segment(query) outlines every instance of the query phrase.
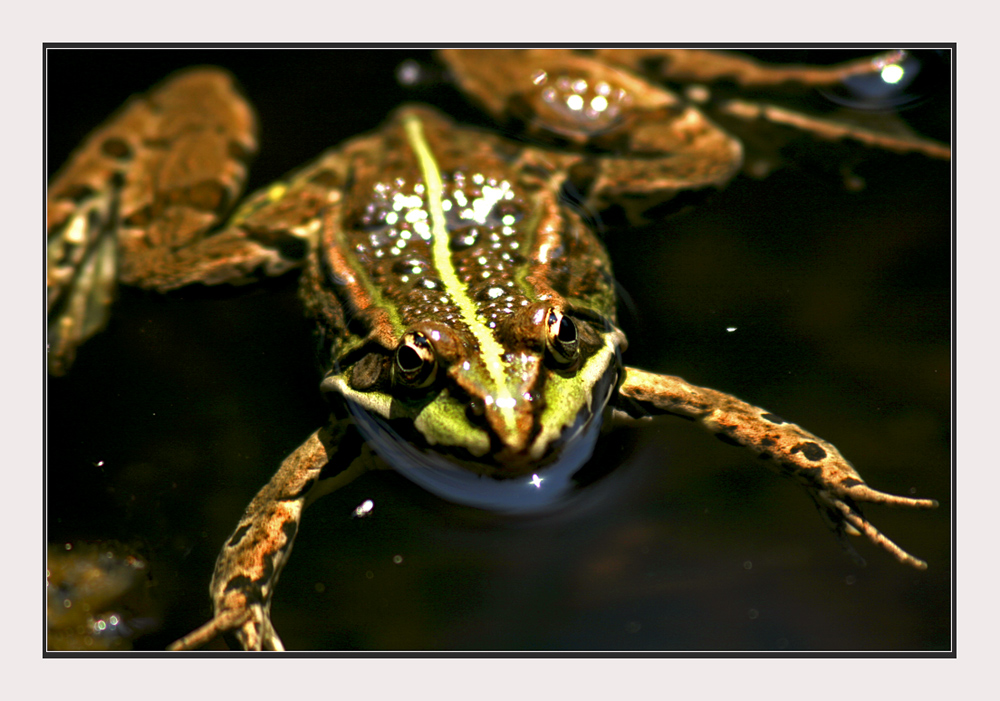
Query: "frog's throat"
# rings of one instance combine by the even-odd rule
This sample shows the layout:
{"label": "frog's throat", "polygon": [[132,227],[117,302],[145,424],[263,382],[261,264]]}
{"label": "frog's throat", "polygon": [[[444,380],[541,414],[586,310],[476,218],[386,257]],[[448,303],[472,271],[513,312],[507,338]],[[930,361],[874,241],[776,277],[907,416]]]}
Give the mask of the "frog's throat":
{"label": "frog's throat", "polygon": [[568,496],[577,485],[573,477],[592,455],[609,401],[616,388],[621,372],[618,363],[610,363],[599,381],[593,387],[592,400],[580,408],[575,417],[546,448],[546,453],[541,460],[525,460],[516,464],[501,465],[491,462],[490,457],[476,457],[458,448],[445,446],[431,446],[419,440],[419,434],[409,422],[390,421],[347,399],[346,403],[360,431],[378,455],[393,468],[415,483],[451,502],[504,513],[539,511],[551,507]]}

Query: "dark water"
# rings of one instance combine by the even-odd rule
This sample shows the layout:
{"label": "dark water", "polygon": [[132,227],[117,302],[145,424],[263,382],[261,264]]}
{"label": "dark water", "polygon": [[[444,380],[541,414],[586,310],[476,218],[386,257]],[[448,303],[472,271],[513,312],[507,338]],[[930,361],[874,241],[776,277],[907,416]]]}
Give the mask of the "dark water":
{"label": "dark water", "polygon": [[[763,181],[740,178],[708,204],[646,230],[608,232],[607,244],[631,304],[621,317],[630,341],[628,363],[736,394],[798,423],[836,444],[873,487],[940,499],[943,508],[928,513],[868,506],[865,513],[890,537],[931,564],[927,572],[912,571],[858,539],[856,545],[869,564],[862,569],[843,553],[802,491],[687,422],[671,420],[608,436],[599,459],[619,465],[562,512],[517,520],[453,506],[390,473],[367,476],[310,508],[276,594],[273,619],[288,648],[355,650],[944,650],[950,648],[950,190],[948,165],[920,158],[879,155],[856,170],[868,181],[865,191],[848,194],[835,180],[809,171],[787,169]],[[116,539],[133,547],[151,562],[162,627],[134,642],[138,649],[160,649],[210,616],[207,586],[216,553],[251,498],[285,456],[324,421],[310,325],[298,314],[294,275],[250,290],[162,297],[124,288],[108,330],[84,346],[70,376],[48,382],[48,533],[51,542]],[[375,127],[392,107],[415,96],[394,85],[392,70],[405,55],[391,52],[126,52],[50,53],[49,146],[53,164],[123,100],[178,67],[206,62],[230,67],[259,111],[264,136],[251,187],[260,186],[352,134]],[[947,109],[930,99],[913,111],[946,134]],[[445,88],[417,95],[466,118]],[[349,513],[366,498],[376,502],[372,518],[351,520]]]}

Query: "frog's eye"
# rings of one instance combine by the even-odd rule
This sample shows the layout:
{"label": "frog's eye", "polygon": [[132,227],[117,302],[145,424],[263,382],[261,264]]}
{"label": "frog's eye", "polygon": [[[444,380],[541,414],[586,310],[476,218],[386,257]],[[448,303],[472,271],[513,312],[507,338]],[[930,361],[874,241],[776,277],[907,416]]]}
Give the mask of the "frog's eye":
{"label": "frog's eye", "polygon": [[547,342],[547,348],[549,356],[559,367],[566,368],[572,365],[579,358],[579,343],[578,334],[575,322],[569,317],[564,315],[560,310],[553,308],[548,311],[546,320]]}
{"label": "frog's eye", "polygon": [[435,381],[438,363],[436,355],[429,339],[422,333],[418,331],[412,331],[405,334],[395,352],[394,364],[396,381],[406,387],[414,389],[420,389],[428,387]]}

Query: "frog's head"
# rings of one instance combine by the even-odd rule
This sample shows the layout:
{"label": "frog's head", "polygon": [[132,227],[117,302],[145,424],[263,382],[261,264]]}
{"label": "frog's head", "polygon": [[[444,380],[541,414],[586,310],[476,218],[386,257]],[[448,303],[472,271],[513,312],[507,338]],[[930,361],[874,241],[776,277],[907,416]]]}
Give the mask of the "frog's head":
{"label": "frog's head", "polygon": [[[357,424],[377,454],[407,476],[457,501],[496,506],[494,497],[469,496],[480,487],[536,478],[536,491],[550,490],[556,471],[574,472],[590,455],[605,407],[618,381],[624,336],[615,326],[613,279],[606,253],[581,216],[559,197],[567,175],[556,154],[531,150],[473,130],[464,130],[426,108],[408,107],[396,114],[383,134],[359,140],[349,148],[354,168],[344,197],[332,200],[319,233],[319,255],[309,258],[304,298],[336,343],[324,389],[343,395]],[[439,483],[463,482],[453,489]]]}
{"label": "frog's head", "polygon": [[[477,497],[468,485],[478,483],[493,492],[498,481],[533,479],[536,486],[554,471],[568,476],[590,457],[604,410],[621,374],[620,352],[625,342],[623,334],[607,319],[588,311],[539,302],[475,327],[449,326],[433,321],[417,322],[391,343],[369,342],[344,355],[323,383],[324,389],[343,395],[362,432],[380,456],[404,474],[453,500],[495,507],[494,496]],[[444,481],[463,483],[453,489],[440,484]],[[480,480],[479,475],[498,479]]]}

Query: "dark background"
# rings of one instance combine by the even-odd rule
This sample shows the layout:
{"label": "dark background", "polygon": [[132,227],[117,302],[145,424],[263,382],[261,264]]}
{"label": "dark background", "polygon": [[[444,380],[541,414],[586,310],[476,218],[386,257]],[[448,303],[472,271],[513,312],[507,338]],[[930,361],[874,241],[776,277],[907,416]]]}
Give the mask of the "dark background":
{"label": "dark background", "polygon": [[[857,538],[854,543],[869,564],[861,569],[841,551],[803,491],[688,422],[669,420],[608,436],[599,458],[619,467],[557,514],[515,519],[450,505],[392,473],[368,475],[310,508],[274,599],[273,621],[289,649],[376,650],[945,650],[951,648],[950,325],[950,172],[948,163],[875,153],[857,169],[868,187],[852,194],[827,172],[791,167],[760,181],[742,177],[701,207],[642,230],[608,230],[604,236],[628,300],[621,308],[630,364],[733,393],[798,423],[837,445],[873,488],[940,499],[935,513],[866,506],[865,513],[890,537],[931,565],[925,573],[911,570]],[[160,649],[210,617],[207,587],[216,554],[245,507],[285,456],[325,420],[311,326],[298,312],[294,274],[249,290],[184,291],[167,297],[123,288],[107,330],[83,346],[69,376],[48,380],[47,525],[49,543],[116,540],[140,552],[152,565],[151,599],[161,625],[134,643],[138,649]],[[426,51],[219,50],[54,50],[47,53],[49,167],[58,167],[77,143],[127,98],[180,67],[209,63],[230,68],[259,113],[263,137],[249,187],[259,188],[347,137],[376,127],[392,108],[409,99],[435,103],[462,120],[481,120],[446,84],[413,91],[397,86],[393,70],[406,57],[432,63]],[[950,87],[944,82],[923,90],[904,118],[947,141]],[[348,516],[365,498],[375,501],[374,516],[359,520]],[[831,52],[782,54],[790,60],[830,61]]]}

